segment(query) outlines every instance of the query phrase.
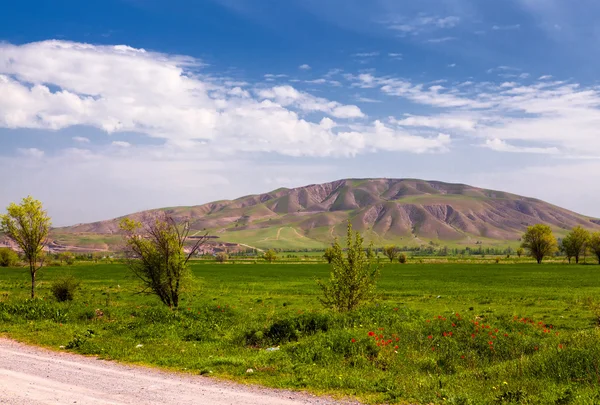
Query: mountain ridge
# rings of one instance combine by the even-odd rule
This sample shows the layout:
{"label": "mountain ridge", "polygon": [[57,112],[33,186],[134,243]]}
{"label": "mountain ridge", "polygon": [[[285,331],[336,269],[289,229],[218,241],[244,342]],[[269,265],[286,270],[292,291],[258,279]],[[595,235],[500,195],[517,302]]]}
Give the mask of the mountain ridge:
{"label": "mountain ridge", "polygon": [[[466,245],[484,240],[490,243],[515,243],[527,226],[537,223],[547,223],[560,235],[574,226],[580,225],[595,231],[600,229],[600,220],[579,214],[534,198],[457,183],[449,183],[416,179],[369,178],[365,179],[345,179],[293,188],[281,188],[265,193],[248,195],[232,200],[220,200],[200,205],[162,208],[130,214],[126,217],[141,218],[145,213],[159,210],[167,212],[178,221],[189,220],[194,232],[206,231],[223,241],[249,244],[260,247],[315,247],[324,246],[345,233],[345,224],[349,219],[356,230],[364,232],[366,239],[379,243],[393,243],[405,245],[423,244],[432,241]],[[118,218],[54,229],[54,233],[65,238],[81,236],[119,235]]]}

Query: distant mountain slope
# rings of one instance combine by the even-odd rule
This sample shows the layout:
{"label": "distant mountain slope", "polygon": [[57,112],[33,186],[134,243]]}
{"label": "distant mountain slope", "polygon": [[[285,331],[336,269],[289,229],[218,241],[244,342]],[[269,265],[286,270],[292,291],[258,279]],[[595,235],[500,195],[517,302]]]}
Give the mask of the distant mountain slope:
{"label": "distant mountain slope", "polygon": [[[363,232],[367,239],[379,243],[395,243],[403,245],[418,245],[433,241],[454,244],[474,244],[477,240],[489,243],[515,243],[528,225],[539,223],[548,224],[560,235],[577,224],[592,230],[600,230],[600,221],[573,212],[536,199],[466,185],[411,179],[349,179],[291,189],[282,188],[265,194],[246,196],[230,201],[219,201],[198,206],[167,208],[162,209],[179,221],[190,220],[194,231],[208,231],[225,242],[245,243],[256,247],[320,247],[332,241],[334,237],[344,235],[346,221],[350,220],[356,230]],[[85,238],[93,240],[103,239],[102,235],[115,237],[118,232],[118,219],[55,229],[54,233],[58,239],[67,241]],[[140,218],[145,213],[135,213],[130,216]]]}

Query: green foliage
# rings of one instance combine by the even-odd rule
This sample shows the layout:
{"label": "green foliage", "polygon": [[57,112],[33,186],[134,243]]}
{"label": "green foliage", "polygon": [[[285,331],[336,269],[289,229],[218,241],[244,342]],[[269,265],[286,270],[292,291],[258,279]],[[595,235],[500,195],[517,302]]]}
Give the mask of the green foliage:
{"label": "green foliage", "polygon": [[18,265],[20,260],[18,254],[11,249],[9,248],[0,248],[0,267],[14,267]]}
{"label": "green foliage", "polygon": [[590,233],[579,225],[570,231],[562,240],[561,244],[562,249],[570,262],[573,256],[578,264],[580,256],[584,252],[590,239]]}
{"label": "green foliage", "polygon": [[21,204],[11,203],[7,208],[7,214],[0,216],[0,232],[5,233],[7,237],[17,244],[22,251],[25,258],[29,265],[31,280],[31,298],[35,297],[35,284],[36,274],[43,264],[43,248],[47,241],[48,234],[51,224],[51,220],[44,209],[41,202],[29,196],[22,199]]}
{"label": "green foliage", "polygon": [[276,252],[272,249],[266,251],[263,256],[264,260],[270,263],[274,262],[277,258],[277,256]]}
{"label": "green foliage", "polygon": [[132,272],[142,283],[144,287],[143,291],[158,296],[161,301],[170,307],[178,308],[182,288],[188,276],[188,262],[206,240],[206,235],[202,238],[196,240],[193,246],[189,248],[189,253],[184,252],[184,247],[188,238],[190,230],[189,223],[178,226],[173,219],[164,213],[161,212],[152,217],[145,218],[143,223],[126,218],[121,221],[120,227],[124,234],[127,247],[128,266]]}
{"label": "green foliage", "polygon": [[399,253],[399,249],[397,246],[393,245],[388,245],[383,248],[383,252],[386,257],[392,262],[397,258]]}
{"label": "green foliage", "polygon": [[538,224],[533,226],[528,227],[522,238],[522,242],[521,247],[527,250],[530,256],[535,258],[538,264],[540,264],[544,257],[552,255],[557,249],[557,242],[549,226],[542,224]]}
{"label": "green foliage", "polygon": [[227,261],[229,257],[228,257],[227,253],[223,252],[220,252],[215,255],[215,260],[219,263],[223,263]]}
{"label": "green foliage", "polygon": [[516,249],[516,253],[519,258],[521,258],[521,255],[522,257],[524,253],[524,249],[521,247],[520,247]]}
{"label": "green foliage", "polygon": [[322,304],[326,307],[342,312],[353,310],[373,296],[379,272],[379,268],[374,257],[372,246],[365,251],[363,244],[363,239],[358,232],[353,236],[351,223],[349,221],[347,231],[347,246],[345,254],[337,239],[332,247],[333,251],[333,257],[331,263],[331,273],[328,281],[317,280],[318,286],[322,289],[323,296],[319,298]]}
{"label": "green foliage", "polygon": [[400,255],[399,253],[398,259],[399,263],[404,264],[407,262],[407,257],[405,253],[401,253]]}
{"label": "green foliage", "polygon": [[334,251],[333,247],[327,247],[324,252],[323,257],[326,260],[328,264],[331,264],[332,261],[334,256]]}
{"label": "green foliage", "polygon": [[58,258],[61,263],[63,263],[63,262],[68,265],[72,265],[74,264],[76,260],[75,255],[71,252],[62,252],[58,254]]}
{"label": "green foliage", "polygon": [[71,276],[67,276],[59,279],[53,282],[50,288],[52,294],[58,302],[73,301],[76,292],[80,285],[80,281],[78,281],[75,277]]}
{"label": "green foliage", "polygon": [[589,242],[589,247],[592,252],[596,255],[599,265],[600,263],[600,232],[595,232],[591,234]]}

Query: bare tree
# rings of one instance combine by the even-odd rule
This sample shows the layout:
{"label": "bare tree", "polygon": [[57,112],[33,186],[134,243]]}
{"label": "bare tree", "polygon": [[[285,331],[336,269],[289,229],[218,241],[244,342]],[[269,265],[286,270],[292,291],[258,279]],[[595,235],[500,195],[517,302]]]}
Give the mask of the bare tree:
{"label": "bare tree", "polygon": [[172,308],[178,308],[181,289],[189,273],[188,261],[200,248],[208,239],[208,234],[193,239],[191,244],[186,244],[190,236],[190,226],[188,221],[178,225],[173,218],[162,211],[146,217],[140,222],[127,218],[121,220],[120,227],[125,233],[127,264],[131,271],[142,283],[144,287],[142,292],[157,295],[162,302]]}

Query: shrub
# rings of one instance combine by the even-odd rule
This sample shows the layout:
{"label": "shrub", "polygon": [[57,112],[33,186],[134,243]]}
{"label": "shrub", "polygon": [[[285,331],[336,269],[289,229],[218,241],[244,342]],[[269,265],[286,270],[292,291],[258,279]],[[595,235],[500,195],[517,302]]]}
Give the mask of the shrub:
{"label": "shrub", "polygon": [[496,257],[495,260],[496,263],[498,264],[500,261],[501,260],[500,257]]}
{"label": "shrub", "polygon": [[271,249],[264,253],[263,257],[267,262],[271,263],[277,259],[277,256],[275,251]]}
{"label": "shrub", "polygon": [[406,254],[402,253],[398,256],[398,259],[399,263],[403,264],[407,262],[407,258]]}
{"label": "shrub", "polygon": [[18,265],[19,261],[19,257],[16,252],[9,248],[0,248],[0,267],[14,267]]}
{"label": "shrub", "polygon": [[222,263],[228,260],[228,256],[227,254],[223,252],[220,252],[216,254],[215,259],[218,263]]}
{"label": "shrub", "polygon": [[59,302],[72,301],[74,298],[75,293],[81,283],[72,276],[68,276],[70,277],[65,277],[54,282],[51,286],[51,291],[53,295]]}

